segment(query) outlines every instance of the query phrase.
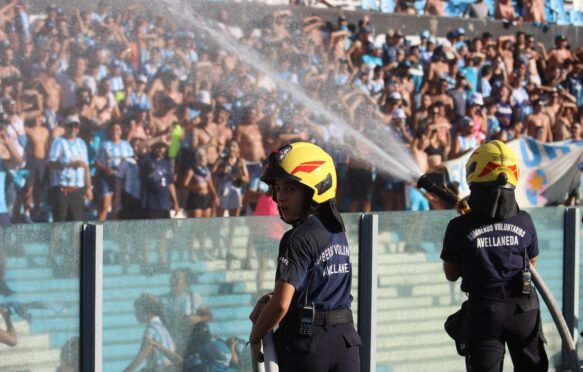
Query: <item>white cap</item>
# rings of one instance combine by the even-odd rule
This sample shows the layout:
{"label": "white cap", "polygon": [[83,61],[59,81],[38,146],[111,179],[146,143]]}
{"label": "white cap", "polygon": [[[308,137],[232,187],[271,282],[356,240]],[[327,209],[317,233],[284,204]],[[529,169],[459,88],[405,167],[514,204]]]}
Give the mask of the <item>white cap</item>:
{"label": "white cap", "polygon": [[406,115],[404,110],[399,108],[400,109],[397,109],[393,110],[392,114],[392,118],[395,119],[406,119]]}
{"label": "white cap", "polygon": [[483,106],[484,104],[484,102],[482,94],[477,92],[475,92],[471,94],[469,98],[469,103],[472,105],[478,105]]}
{"label": "white cap", "polygon": [[70,115],[66,117],[64,121],[64,125],[67,125],[75,123],[80,124],[80,120],[79,116],[75,115]]}
{"label": "white cap", "polygon": [[401,94],[398,92],[392,92],[391,94],[390,92],[389,99],[394,100],[401,100],[402,98]]}

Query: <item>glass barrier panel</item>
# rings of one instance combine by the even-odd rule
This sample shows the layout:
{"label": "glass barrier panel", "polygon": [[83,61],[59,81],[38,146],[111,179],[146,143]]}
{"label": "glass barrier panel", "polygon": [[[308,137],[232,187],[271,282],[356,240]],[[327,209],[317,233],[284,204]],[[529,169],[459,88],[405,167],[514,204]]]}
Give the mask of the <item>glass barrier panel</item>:
{"label": "glass barrier panel", "polygon": [[[453,340],[445,333],[443,326],[447,317],[458,310],[466,297],[459,289],[460,281],[453,283],[448,282],[444,275],[440,256],[443,238],[448,221],[457,215],[452,211],[434,211],[430,212],[403,212],[383,213],[379,214],[379,278],[377,326],[377,371],[422,370],[441,371],[464,370],[464,359],[457,355]],[[560,302],[562,293],[562,265],[557,270],[555,262],[562,263],[562,210],[555,208],[530,210],[538,230],[541,259],[538,268]],[[544,304],[541,311],[548,341],[547,350],[553,367],[561,362],[556,357],[560,350],[560,338]],[[508,353],[506,353],[505,369],[512,369]]]}
{"label": "glass barrier panel", "polygon": [[80,259],[81,223],[56,223],[52,224],[29,224],[0,226],[0,316],[0,333],[4,336],[0,342],[0,371],[40,371],[55,370],[60,366],[64,368],[78,365],[79,357],[79,339],[80,281],[79,277]]}
{"label": "glass barrier panel", "polygon": [[[563,287],[563,242],[564,208],[552,207],[547,208],[542,208],[528,209],[537,230],[540,252],[536,267],[538,272],[551,291],[560,309],[562,309]],[[561,339],[547,306],[539,296],[541,303],[541,314],[543,322],[543,330],[547,341],[546,350],[550,363],[549,368],[553,368],[561,366],[562,361],[561,350]]]}
{"label": "glass barrier panel", "polygon": [[[145,339],[156,329],[160,340],[166,339],[167,345],[172,348],[171,338],[176,346],[176,351],[190,365],[219,363],[236,371],[252,371],[249,348],[243,348],[251,330],[250,314],[253,306],[259,297],[273,290],[277,257],[280,238],[289,227],[277,217],[226,218],[107,222],[104,227],[104,273],[103,364],[106,371],[123,371],[137,356]],[[345,220],[351,247],[357,247],[359,215],[347,215]],[[161,363],[173,364],[170,355],[164,355],[156,345],[150,358],[159,358]],[[157,362],[152,359],[145,362],[142,366]],[[356,279],[352,284],[356,294],[357,283]],[[237,366],[230,362],[236,359],[240,360]],[[351,253],[354,258],[358,251],[354,248]],[[154,319],[157,313],[160,320]],[[149,307],[155,310],[145,311]]]}

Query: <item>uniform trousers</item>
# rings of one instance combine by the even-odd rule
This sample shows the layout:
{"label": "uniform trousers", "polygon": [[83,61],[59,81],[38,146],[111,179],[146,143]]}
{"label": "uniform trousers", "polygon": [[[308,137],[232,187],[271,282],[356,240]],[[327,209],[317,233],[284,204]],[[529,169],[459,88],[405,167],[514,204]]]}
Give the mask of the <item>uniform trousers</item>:
{"label": "uniform trousers", "polygon": [[278,358],[278,364],[280,372],[360,372],[359,346],[362,342],[352,323],[332,326],[313,326],[312,336],[307,337],[297,335],[297,327],[280,327],[274,335],[275,346]]}
{"label": "uniform trousers", "polygon": [[469,338],[469,354],[466,358],[467,371],[481,371],[502,371],[505,348],[506,343],[514,366],[514,371],[523,372],[548,371],[548,359],[544,347],[544,336],[542,332],[538,298],[534,290],[528,295],[513,295],[501,288],[478,294],[471,293],[469,299],[465,325]]}

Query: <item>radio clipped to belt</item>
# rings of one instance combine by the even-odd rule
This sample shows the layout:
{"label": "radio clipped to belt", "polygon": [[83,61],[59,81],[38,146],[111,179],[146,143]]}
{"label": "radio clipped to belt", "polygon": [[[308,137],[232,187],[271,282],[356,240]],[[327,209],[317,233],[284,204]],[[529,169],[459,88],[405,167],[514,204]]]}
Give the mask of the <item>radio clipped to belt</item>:
{"label": "radio clipped to belt", "polygon": [[305,296],[304,301],[304,305],[300,311],[298,334],[301,336],[311,336],[315,318],[316,312],[314,304],[308,305],[308,299],[309,287],[313,272],[312,270],[308,278]]}
{"label": "radio clipped to belt", "polygon": [[521,282],[522,294],[526,295],[531,293],[531,274],[527,267],[527,255],[526,246],[524,250],[523,261],[524,265],[523,266],[523,270],[521,274]]}

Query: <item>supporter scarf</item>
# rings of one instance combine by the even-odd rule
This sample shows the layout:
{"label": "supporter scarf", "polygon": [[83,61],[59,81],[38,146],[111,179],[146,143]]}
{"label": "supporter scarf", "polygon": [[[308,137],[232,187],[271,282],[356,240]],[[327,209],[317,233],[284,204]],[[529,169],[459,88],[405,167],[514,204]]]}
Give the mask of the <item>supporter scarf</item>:
{"label": "supporter scarf", "polygon": [[514,190],[500,187],[471,187],[471,191],[468,203],[471,209],[471,213],[478,215],[478,216],[491,218],[495,220],[504,220],[518,214],[519,208],[515,198]]}

